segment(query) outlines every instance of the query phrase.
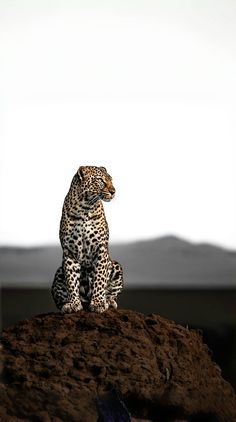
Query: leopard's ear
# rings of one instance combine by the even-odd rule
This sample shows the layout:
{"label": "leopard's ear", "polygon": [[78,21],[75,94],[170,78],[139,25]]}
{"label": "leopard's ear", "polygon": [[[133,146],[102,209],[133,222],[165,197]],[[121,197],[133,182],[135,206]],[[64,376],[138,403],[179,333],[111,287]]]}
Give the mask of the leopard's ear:
{"label": "leopard's ear", "polygon": [[80,166],[77,172],[77,174],[79,178],[81,181],[85,179],[85,175],[86,171],[84,170],[86,170],[84,166]]}
{"label": "leopard's ear", "polygon": [[107,169],[105,167],[101,166],[100,165],[100,169],[105,170],[103,171],[107,172]]}

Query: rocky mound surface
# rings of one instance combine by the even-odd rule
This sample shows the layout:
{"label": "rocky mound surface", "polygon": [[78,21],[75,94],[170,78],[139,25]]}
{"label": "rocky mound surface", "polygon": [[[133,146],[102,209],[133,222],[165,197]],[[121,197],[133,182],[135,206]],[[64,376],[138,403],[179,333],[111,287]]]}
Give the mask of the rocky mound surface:
{"label": "rocky mound surface", "polygon": [[[2,331],[1,343],[0,414],[0,421],[26,421],[59,422],[63,421],[86,422],[107,421],[111,422],[144,419],[161,422],[174,421],[201,421],[236,422],[236,396],[231,386],[221,376],[219,367],[212,362],[207,346],[203,344],[201,337],[196,331],[190,330],[154,314],[148,316],[128,310],[110,310],[101,315],[82,311],[78,313],[66,315],[55,313],[36,316],[29,320],[22,321]],[[122,419],[111,415],[116,411],[116,399],[124,410]],[[104,408],[110,416],[106,418]]]}

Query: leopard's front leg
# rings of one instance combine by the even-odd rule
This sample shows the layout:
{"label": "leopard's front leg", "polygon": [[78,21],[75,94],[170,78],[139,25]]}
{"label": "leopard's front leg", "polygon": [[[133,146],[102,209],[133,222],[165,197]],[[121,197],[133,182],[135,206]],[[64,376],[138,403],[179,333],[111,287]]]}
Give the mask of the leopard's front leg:
{"label": "leopard's front leg", "polygon": [[65,278],[65,282],[67,290],[68,296],[69,301],[65,304],[63,306],[61,310],[62,313],[67,313],[76,312],[83,309],[80,299],[79,295],[80,273],[80,263],[66,250],[63,255],[63,267]]}
{"label": "leopard's front leg", "polygon": [[109,268],[110,262],[108,252],[106,248],[102,246],[99,251],[96,257],[95,271],[95,275],[93,283],[92,296],[90,304],[90,310],[94,312],[101,313],[107,310],[109,306],[106,300],[106,289],[108,278]]}

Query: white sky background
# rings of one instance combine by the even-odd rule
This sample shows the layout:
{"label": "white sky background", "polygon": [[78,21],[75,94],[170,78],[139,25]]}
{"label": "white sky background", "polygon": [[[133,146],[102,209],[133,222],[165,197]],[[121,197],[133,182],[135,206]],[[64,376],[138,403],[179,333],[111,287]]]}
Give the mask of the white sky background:
{"label": "white sky background", "polygon": [[188,1],[93,1],[1,1],[0,6],[0,149],[0,244],[34,245],[58,242],[58,230],[62,204],[74,173],[80,165],[104,165],[113,177],[118,196],[105,207],[112,241],[134,240],[172,234],[196,241],[209,242],[236,249],[236,203],[235,186],[236,164],[236,2],[228,0],[216,1],[204,0]]}

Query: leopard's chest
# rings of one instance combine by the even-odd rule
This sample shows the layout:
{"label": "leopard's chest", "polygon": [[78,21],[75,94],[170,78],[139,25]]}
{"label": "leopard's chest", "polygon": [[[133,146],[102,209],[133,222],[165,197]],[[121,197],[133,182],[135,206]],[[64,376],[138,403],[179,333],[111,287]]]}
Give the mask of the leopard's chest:
{"label": "leopard's chest", "polygon": [[75,221],[73,225],[70,225],[70,229],[67,234],[67,238],[66,245],[69,245],[70,251],[86,266],[90,266],[91,264],[96,258],[98,251],[101,246],[106,246],[108,241],[108,229],[107,224],[105,218],[91,218],[90,216],[86,216],[86,218],[82,218]]}

